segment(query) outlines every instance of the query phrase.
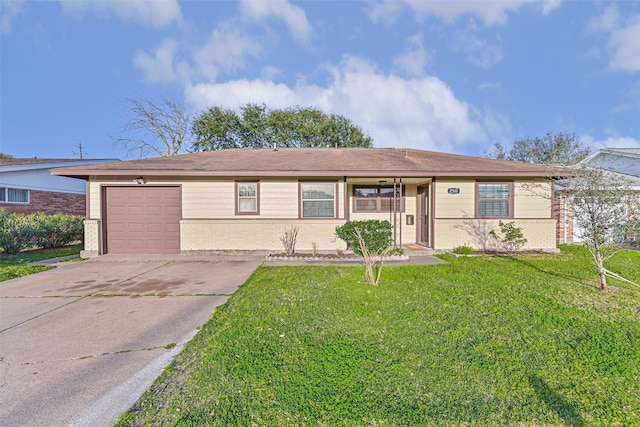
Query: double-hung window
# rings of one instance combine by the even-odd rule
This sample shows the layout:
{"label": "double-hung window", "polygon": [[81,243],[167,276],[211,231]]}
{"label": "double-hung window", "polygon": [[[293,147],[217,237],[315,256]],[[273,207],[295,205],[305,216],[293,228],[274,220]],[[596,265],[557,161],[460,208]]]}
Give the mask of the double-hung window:
{"label": "double-hung window", "polygon": [[[354,186],[354,193],[353,212],[392,212],[394,209],[394,188],[386,186]],[[396,189],[399,197],[395,201],[397,211],[404,211],[404,197],[400,197],[403,193],[403,189],[399,185]]]}
{"label": "double-hung window", "polygon": [[259,214],[259,182],[236,182],[236,214],[241,215],[255,215]]}
{"label": "double-hung window", "polygon": [[509,182],[500,183],[500,182],[483,183],[479,182],[477,185],[477,216],[485,218],[509,218],[513,217],[513,184]]}
{"label": "double-hung window", "polygon": [[334,218],[336,215],[336,183],[300,183],[301,199],[301,218]]}
{"label": "double-hung window", "polygon": [[0,202],[19,203],[29,203],[29,190],[25,189],[8,188],[4,187],[0,187]]}

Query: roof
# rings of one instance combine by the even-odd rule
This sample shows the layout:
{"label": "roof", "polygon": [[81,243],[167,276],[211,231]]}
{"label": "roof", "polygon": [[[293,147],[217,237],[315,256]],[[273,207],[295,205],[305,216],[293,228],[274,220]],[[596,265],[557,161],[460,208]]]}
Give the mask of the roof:
{"label": "roof", "polygon": [[86,179],[90,176],[102,175],[107,176],[145,175],[152,176],[232,176],[236,177],[271,176],[338,176],[361,177],[396,176],[400,177],[449,176],[477,176],[506,177],[517,176],[544,177],[553,175],[552,169],[548,166],[411,149],[387,148],[304,148],[264,149],[230,149],[157,158],[63,168],[52,171],[53,174]]}
{"label": "roof", "polygon": [[602,149],[592,154],[580,162],[581,165],[604,170],[623,176],[631,182],[635,186],[640,186],[640,148],[612,148],[610,149]]}
{"label": "roof", "polygon": [[118,161],[118,159],[62,159],[40,158],[33,157],[35,158],[0,158],[0,172],[9,172],[63,167],[101,163],[109,163]]}

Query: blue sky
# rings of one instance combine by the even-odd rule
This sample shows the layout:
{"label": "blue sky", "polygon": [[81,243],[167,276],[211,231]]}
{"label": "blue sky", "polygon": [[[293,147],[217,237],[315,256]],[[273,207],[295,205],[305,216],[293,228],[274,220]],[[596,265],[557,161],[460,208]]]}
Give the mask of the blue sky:
{"label": "blue sky", "polygon": [[87,158],[127,158],[126,150],[114,144],[128,118],[122,101],[127,98],[159,100],[162,96],[182,101],[193,116],[212,106],[236,109],[247,103],[263,103],[272,108],[308,106],[348,117],[373,138],[375,147],[405,147],[481,156],[496,142],[509,144],[516,140],[557,132],[572,132],[590,147],[640,147],[640,2],[534,0],[454,1],[400,0],[380,1],[180,1],[172,0],[48,1],[1,0],[1,58],[0,151],[18,157],[77,157],[80,143]]}

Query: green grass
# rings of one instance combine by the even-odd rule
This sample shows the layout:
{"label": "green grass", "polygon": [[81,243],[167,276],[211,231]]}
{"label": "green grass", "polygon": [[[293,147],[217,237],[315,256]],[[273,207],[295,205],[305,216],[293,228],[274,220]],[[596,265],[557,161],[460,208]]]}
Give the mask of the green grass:
{"label": "green grass", "polygon": [[79,246],[70,248],[24,252],[18,255],[6,256],[0,256],[0,282],[40,272],[52,268],[44,266],[30,265],[27,263],[41,260],[79,254],[81,249]]}
{"label": "green grass", "polygon": [[[446,258],[449,265],[385,267],[379,288],[364,284],[362,267],[261,267],[216,313],[131,410],[122,417],[118,425],[267,425],[363,426],[368,425],[514,425],[562,425],[585,426],[640,425],[640,288],[611,280],[611,292],[601,293],[587,254],[580,248],[566,247],[561,255]],[[620,252],[608,265],[609,269],[640,282],[640,252]]]}

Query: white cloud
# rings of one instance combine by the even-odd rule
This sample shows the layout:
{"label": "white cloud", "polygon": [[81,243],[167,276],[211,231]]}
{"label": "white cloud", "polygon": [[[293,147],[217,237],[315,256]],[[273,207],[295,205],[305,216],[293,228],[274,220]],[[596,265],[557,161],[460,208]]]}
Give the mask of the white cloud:
{"label": "white cloud", "polygon": [[[194,80],[215,81],[221,72],[232,73],[246,66],[245,59],[247,55],[255,56],[262,52],[262,47],[258,41],[241,32],[239,28],[230,22],[225,22],[214,29],[205,43],[192,49],[188,58],[184,57],[186,53],[179,51],[180,45],[175,39],[167,39],[158,46],[153,53],[137,52],[134,58],[134,65],[144,72],[146,80],[151,83],[166,83],[178,81],[184,82]],[[179,60],[180,55],[184,58]]]}
{"label": "white cloud", "polygon": [[2,0],[0,4],[2,9],[0,25],[0,34],[10,34],[12,30],[12,24],[15,18],[24,12],[26,3],[26,1],[22,0]]}
{"label": "white cloud", "polygon": [[181,10],[177,0],[110,0],[92,1],[60,0],[64,11],[79,18],[89,11],[93,11],[100,16],[107,16],[113,14],[126,21],[137,21],[151,27],[164,27],[174,22],[178,22],[182,19]]}
{"label": "white cloud", "polygon": [[428,16],[435,16],[447,23],[452,23],[464,16],[473,16],[477,17],[488,26],[505,24],[508,19],[508,14],[516,11],[526,4],[539,5],[542,14],[547,15],[560,6],[562,0],[546,0],[542,1],[536,0],[493,0],[489,1],[469,0],[440,1],[420,0],[382,0],[369,3],[369,17],[374,22],[393,23],[399,14],[403,4],[408,6],[415,14],[418,20],[422,20]]}
{"label": "white cloud", "polygon": [[[636,72],[640,71],[640,39],[640,14],[629,15],[623,22],[620,13],[616,5],[612,5],[604,9],[601,14],[594,17],[588,23],[588,30],[595,32],[608,33],[608,39],[606,43],[606,53],[610,56],[608,66],[609,69],[617,71]],[[600,49],[596,47],[589,50],[588,56],[598,58],[600,55]]]}
{"label": "white cloud", "polygon": [[[586,134],[580,136],[579,139],[583,144],[589,147],[594,151],[606,148],[640,148],[640,140],[633,137],[625,137],[617,135],[611,136],[604,139],[597,139],[590,135]],[[609,132],[615,134],[616,132],[609,130]]]}
{"label": "white cloud", "polygon": [[430,54],[423,48],[423,36],[421,32],[408,38],[408,46],[403,53],[395,57],[393,61],[395,67],[412,76],[419,76],[424,74],[427,65],[430,59]]}
{"label": "white cloud", "polygon": [[374,1],[368,2],[368,7],[367,12],[370,20],[375,23],[381,23],[384,25],[389,26],[395,22],[402,10],[404,4],[400,1],[386,1]]}
{"label": "white cloud", "polygon": [[245,34],[233,23],[228,22],[222,24],[217,28],[212,31],[209,39],[204,45],[196,50],[193,58],[200,75],[210,81],[215,80],[215,73],[212,79],[210,73],[215,69],[220,68],[225,71],[232,72],[245,67],[245,58],[247,55],[254,56],[258,55],[262,50],[259,41]]}
{"label": "white cloud", "polygon": [[272,17],[278,18],[285,22],[292,36],[297,42],[302,43],[306,42],[310,37],[312,29],[311,25],[307,19],[306,14],[302,8],[292,5],[287,0],[270,0],[266,1],[250,0],[243,0],[241,3],[241,11],[245,19],[258,21]]}
{"label": "white cloud", "polygon": [[145,52],[137,52],[134,57],[133,61],[135,66],[143,71],[146,80],[151,83],[167,83],[185,80],[189,78],[191,74],[190,67],[183,61],[176,63],[176,51],[179,43],[174,39],[166,39],[156,48],[153,54],[149,54]]}
{"label": "white cloud", "polygon": [[264,103],[273,108],[284,108],[296,105],[317,107],[328,113],[340,114],[352,120],[373,137],[375,146],[411,147],[439,151],[463,151],[460,147],[473,144],[486,145],[490,139],[499,138],[492,132],[502,132],[509,126],[506,118],[490,111],[478,112],[465,102],[458,99],[448,86],[438,78],[429,76],[407,79],[381,73],[371,62],[355,57],[345,57],[340,64],[329,68],[332,77],[326,87],[300,81],[292,87],[265,80],[239,80],[222,83],[188,84],[185,89],[185,95],[188,103],[201,110],[216,106],[235,109],[247,103]]}
{"label": "white cloud", "polygon": [[640,71],[640,14],[636,14],[628,18],[623,27],[613,31],[610,36],[608,45],[612,52],[612,55],[609,63],[609,67],[614,70],[633,72]]}
{"label": "white cloud", "polygon": [[467,61],[480,67],[485,68],[490,68],[502,60],[504,56],[503,47],[496,43],[492,43],[480,38],[475,34],[468,30],[455,32],[453,39],[453,50],[466,53]]}
{"label": "white cloud", "polygon": [[588,24],[588,28],[592,31],[610,31],[618,27],[620,18],[618,9],[614,4],[609,7],[605,8],[603,12],[599,15],[591,19]]}
{"label": "white cloud", "polygon": [[562,2],[562,0],[544,0],[542,3],[542,11],[543,15],[547,15],[549,14],[560,6]]}
{"label": "white cloud", "polygon": [[[475,1],[471,0],[463,1],[435,1],[413,0],[405,0],[420,20],[429,15],[433,15],[442,19],[446,22],[453,22],[461,16],[468,15],[477,16],[488,26],[506,24],[509,12],[515,12],[527,3],[534,3],[538,0],[509,0]],[[543,12],[547,13],[554,8],[554,1],[548,1],[544,3]]]}
{"label": "white cloud", "polygon": [[482,91],[498,90],[502,86],[500,82],[483,82],[478,85],[478,89]]}

